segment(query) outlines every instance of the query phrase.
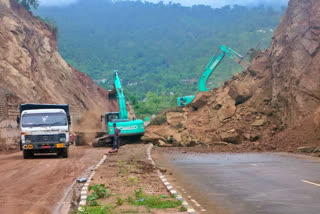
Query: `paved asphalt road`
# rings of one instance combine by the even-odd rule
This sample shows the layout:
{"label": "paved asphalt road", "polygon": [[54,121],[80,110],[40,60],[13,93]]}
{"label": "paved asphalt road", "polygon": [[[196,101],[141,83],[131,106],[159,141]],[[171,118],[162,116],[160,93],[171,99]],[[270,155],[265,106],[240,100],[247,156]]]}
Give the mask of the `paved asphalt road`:
{"label": "paved asphalt road", "polygon": [[165,155],[170,165],[183,177],[186,182],[183,186],[188,186],[197,190],[198,197],[205,199],[207,213],[216,213],[209,209],[211,202],[223,207],[228,213],[237,214],[320,214],[320,159],[302,156],[298,156],[286,154],[265,153],[257,154],[252,153],[246,154],[188,154],[183,154]]}

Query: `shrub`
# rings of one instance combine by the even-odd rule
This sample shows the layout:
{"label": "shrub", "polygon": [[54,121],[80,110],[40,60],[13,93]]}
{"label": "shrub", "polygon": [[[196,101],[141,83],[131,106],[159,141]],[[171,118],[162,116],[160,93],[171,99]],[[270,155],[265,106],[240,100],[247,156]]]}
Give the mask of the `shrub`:
{"label": "shrub", "polygon": [[22,5],[25,9],[30,11],[31,9],[32,8],[37,9],[39,5],[39,0],[15,0]]}

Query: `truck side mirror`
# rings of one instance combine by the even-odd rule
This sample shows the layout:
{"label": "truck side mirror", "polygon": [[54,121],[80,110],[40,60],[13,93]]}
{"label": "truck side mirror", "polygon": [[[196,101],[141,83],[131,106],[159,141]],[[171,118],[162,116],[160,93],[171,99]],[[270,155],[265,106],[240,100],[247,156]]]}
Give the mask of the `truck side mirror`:
{"label": "truck side mirror", "polygon": [[20,116],[17,116],[16,121],[19,126],[20,123]]}

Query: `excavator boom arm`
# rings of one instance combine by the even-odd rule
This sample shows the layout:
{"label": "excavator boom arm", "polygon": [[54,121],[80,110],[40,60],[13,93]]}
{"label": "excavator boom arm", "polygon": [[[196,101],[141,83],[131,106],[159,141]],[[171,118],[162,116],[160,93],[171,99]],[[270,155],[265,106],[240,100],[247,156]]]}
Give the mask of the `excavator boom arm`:
{"label": "excavator boom arm", "polygon": [[205,70],[202,74],[199,81],[199,91],[203,92],[204,91],[209,91],[210,89],[206,87],[207,82],[209,78],[213,72],[219,64],[223,59],[225,55],[225,53],[221,53],[216,59],[214,55],[211,60],[207,66]]}
{"label": "excavator boom arm", "polygon": [[126,102],[124,93],[121,85],[121,81],[118,74],[118,71],[114,71],[114,85],[117,92],[117,96],[119,104],[120,112],[119,110],[120,115],[120,119],[128,119],[128,112],[126,106]]}
{"label": "excavator boom arm", "polygon": [[225,56],[227,56],[234,60],[237,63],[241,65],[244,69],[245,70],[249,67],[249,63],[245,60],[243,56],[238,53],[230,48],[229,48],[225,46],[220,46],[220,49],[222,52],[216,59],[215,56],[212,57],[205,70],[202,74],[199,81],[199,91],[201,92],[205,91],[209,91],[210,89],[206,87],[207,82],[213,72],[218,66]]}

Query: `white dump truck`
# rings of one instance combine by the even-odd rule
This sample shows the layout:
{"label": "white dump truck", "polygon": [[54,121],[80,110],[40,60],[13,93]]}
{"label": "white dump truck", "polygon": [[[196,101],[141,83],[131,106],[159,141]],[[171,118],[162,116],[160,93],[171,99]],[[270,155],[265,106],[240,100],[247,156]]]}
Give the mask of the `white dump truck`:
{"label": "white dump truck", "polygon": [[20,107],[20,116],[16,119],[20,127],[21,131],[20,147],[23,152],[23,158],[32,158],[35,153],[57,153],[58,156],[62,156],[64,158],[68,158],[68,153],[70,134],[70,129],[71,121],[69,113],[69,105],[40,104],[21,104]]}

